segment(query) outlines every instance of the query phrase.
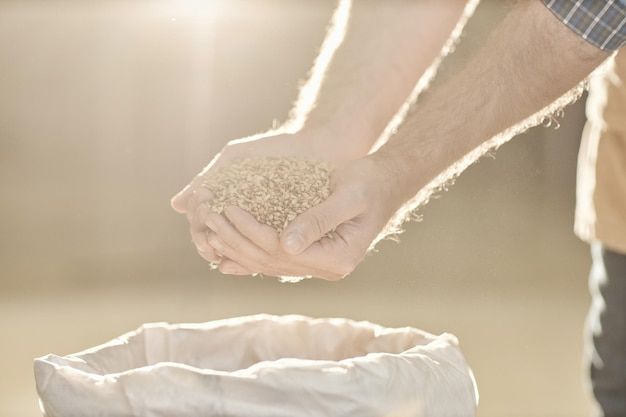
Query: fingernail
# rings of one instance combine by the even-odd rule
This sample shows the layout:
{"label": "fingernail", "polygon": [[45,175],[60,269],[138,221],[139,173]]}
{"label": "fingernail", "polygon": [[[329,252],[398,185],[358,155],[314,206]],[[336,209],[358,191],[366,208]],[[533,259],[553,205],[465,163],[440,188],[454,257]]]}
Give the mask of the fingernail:
{"label": "fingernail", "polygon": [[285,238],[285,248],[287,252],[294,255],[299,253],[302,251],[304,244],[304,240],[302,236],[299,232],[295,231],[288,234]]}

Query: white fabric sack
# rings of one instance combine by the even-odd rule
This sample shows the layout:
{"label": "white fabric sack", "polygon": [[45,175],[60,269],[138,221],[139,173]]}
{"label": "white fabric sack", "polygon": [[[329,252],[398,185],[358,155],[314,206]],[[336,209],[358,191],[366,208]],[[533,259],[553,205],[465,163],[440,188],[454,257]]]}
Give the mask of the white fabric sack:
{"label": "white fabric sack", "polygon": [[384,328],[376,324],[336,318],[316,319],[296,315],[282,316],[256,315],[197,324],[147,324],[110,342],[79,353],[62,357],[49,355],[34,360],[35,377],[42,410],[47,417],[125,416],[129,417],[363,417],[474,416],[478,398],[474,377],[459,349],[457,339],[450,334],[435,336],[413,328]]}

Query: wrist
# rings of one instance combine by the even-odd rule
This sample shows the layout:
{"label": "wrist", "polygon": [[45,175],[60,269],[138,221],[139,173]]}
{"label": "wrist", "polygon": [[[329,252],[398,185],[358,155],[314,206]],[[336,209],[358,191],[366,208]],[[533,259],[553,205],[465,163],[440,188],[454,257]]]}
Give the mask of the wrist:
{"label": "wrist", "polygon": [[314,155],[322,156],[327,160],[337,163],[345,162],[364,157],[369,154],[373,146],[381,132],[377,132],[365,123],[362,123],[353,118],[350,122],[343,123],[331,121],[321,122],[316,120],[306,121],[303,126],[298,132],[302,140],[306,142],[308,147]]}
{"label": "wrist", "polygon": [[456,142],[454,146],[447,147],[446,135],[442,133],[442,137],[433,134],[430,130],[413,123],[408,123],[412,126],[403,125],[395,135],[375,152],[368,156],[379,167],[379,171],[388,185],[389,193],[387,197],[392,205],[397,208],[422,204],[426,200],[436,182],[445,182],[445,177],[448,170],[463,154],[466,144]]}
{"label": "wrist", "polygon": [[405,158],[400,158],[394,153],[382,148],[366,157],[369,162],[376,167],[375,171],[380,183],[385,185],[381,196],[393,212],[398,210],[418,192],[421,187],[419,183],[422,177],[410,170],[410,166],[415,164]]}

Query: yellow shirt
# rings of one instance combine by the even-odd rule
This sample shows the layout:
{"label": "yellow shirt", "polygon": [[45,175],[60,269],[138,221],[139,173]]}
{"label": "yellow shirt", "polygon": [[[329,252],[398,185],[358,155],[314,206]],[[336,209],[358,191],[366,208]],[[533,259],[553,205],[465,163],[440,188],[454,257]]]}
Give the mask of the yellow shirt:
{"label": "yellow shirt", "polygon": [[575,222],[575,233],[585,242],[600,241],[608,248],[626,254],[626,49],[612,57],[605,71],[592,77],[586,106],[587,120],[583,134],[578,160],[576,213]]}

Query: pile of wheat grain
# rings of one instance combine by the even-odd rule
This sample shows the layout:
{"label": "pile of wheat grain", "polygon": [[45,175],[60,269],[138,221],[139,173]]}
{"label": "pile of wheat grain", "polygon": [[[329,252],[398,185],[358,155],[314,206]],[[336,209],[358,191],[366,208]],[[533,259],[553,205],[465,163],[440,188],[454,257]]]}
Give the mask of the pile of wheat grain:
{"label": "pile of wheat grain", "polygon": [[330,168],[327,164],[318,162],[305,157],[257,157],[238,160],[208,173],[202,185],[213,193],[213,197],[208,203],[209,209],[221,214],[226,206],[238,206],[251,214],[261,223],[271,226],[280,233],[297,215],[325,200],[329,196]]}

